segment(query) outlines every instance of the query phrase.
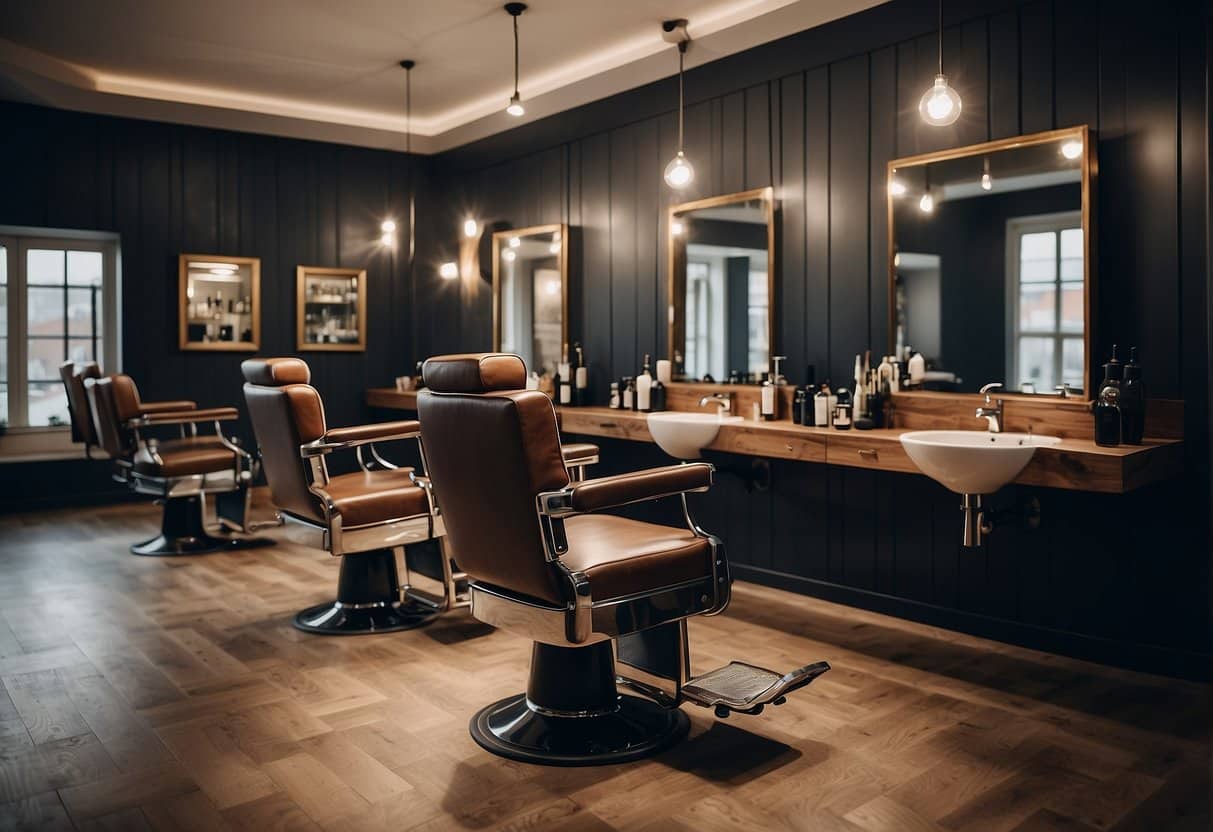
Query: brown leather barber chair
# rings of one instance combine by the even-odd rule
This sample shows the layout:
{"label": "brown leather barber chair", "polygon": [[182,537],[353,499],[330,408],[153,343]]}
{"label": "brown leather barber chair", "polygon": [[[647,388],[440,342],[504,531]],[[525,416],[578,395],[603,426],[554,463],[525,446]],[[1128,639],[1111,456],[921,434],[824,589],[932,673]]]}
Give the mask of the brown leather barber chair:
{"label": "brown leather barber chair", "polygon": [[[151,404],[141,402],[135,383],[129,376],[118,374],[102,378],[84,377],[83,382],[97,442],[114,463],[114,479],[128,484],[136,493],[152,495],[163,500],[162,533],[149,540],[129,547],[134,554],[153,556],[189,555],[273,545],[272,539],[233,536],[213,537],[204,525],[206,495],[232,495],[239,508],[239,531],[245,531],[243,520],[247,513],[253,459],[232,439],[223,434],[221,423],[238,419],[238,412],[232,407],[197,409],[192,401]],[[164,439],[148,435],[153,429],[175,427],[180,436]],[[214,435],[199,435],[196,426],[210,422],[214,427]]]}
{"label": "brown leather barber chair", "polygon": [[[710,488],[714,467],[701,462],[577,482],[571,481],[563,462],[553,405],[544,393],[525,390],[525,364],[515,355],[489,354],[433,357],[424,364],[425,389],[418,397],[421,432],[434,489],[443,507],[448,536],[468,576],[472,615],[485,622],[530,638],[534,643],[527,691],[490,704],[474,716],[469,729],[476,742],[495,754],[528,762],[563,765],[588,765],[632,760],[658,752],[686,735],[688,719],[678,706],[685,702],[711,707],[722,717],[734,712],[757,714],[830,669],[821,661],[783,675],[738,661],[691,679],[686,618],[720,613],[730,601],[730,578],[723,543],[694,524],[685,495]],[[681,498],[686,527],[677,529],[597,512],[665,497]],[[640,695],[619,695],[617,683]]]}
{"label": "brown leather barber chair", "polygon": [[[327,428],[321,395],[311,385],[308,365],[299,358],[258,358],[242,362],[245,395],[274,503],[285,520],[322,532],[322,547],[341,559],[336,600],[301,611],[293,621],[300,630],[326,634],[351,634],[399,631],[428,623],[435,615],[467,601],[458,592],[467,577],[456,571],[443,543],[444,523],[432,498],[429,481],[412,467],[397,467],[383,459],[375,444],[420,437],[418,422],[411,420],[336,429]],[[338,451],[353,451],[359,471],[332,476],[326,458]],[[440,594],[425,591],[410,582],[414,570],[441,584]],[[404,548],[405,584],[399,582],[397,551]]]}

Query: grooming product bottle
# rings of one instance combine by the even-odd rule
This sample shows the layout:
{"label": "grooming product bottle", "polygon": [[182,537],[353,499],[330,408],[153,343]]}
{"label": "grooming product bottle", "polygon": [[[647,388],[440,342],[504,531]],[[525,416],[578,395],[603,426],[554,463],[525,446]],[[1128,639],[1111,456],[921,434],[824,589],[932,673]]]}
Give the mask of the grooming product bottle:
{"label": "grooming product bottle", "polygon": [[569,378],[568,351],[566,343],[562,348],[561,360],[557,364],[553,382],[554,397],[557,404],[564,405],[570,404],[572,387]]}
{"label": "grooming product bottle", "polygon": [[619,382],[611,382],[609,389],[608,407],[612,409],[621,409],[622,402]]}
{"label": "grooming product bottle", "polygon": [[794,393],[792,418],[795,423],[800,425],[811,424],[811,420],[812,416],[812,400],[803,387],[797,387]]}
{"label": "grooming product bottle", "polygon": [[824,428],[829,426],[831,414],[830,409],[830,403],[831,395],[828,380],[822,384],[814,396],[814,426]]}
{"label": "grooming product bottle", "polygon": [[854,365],[853,414],[856,418],[866,415],[867,391],[863,366],[863,357],[857,353]]}
{"label": "grooming product bottle", "polygon": [[650,370],[650,362],[651,358],[649,354],[645,354],[641,374],[635,379],[636,410],[642,412],[649,412],[651,408],[651,394],[652,376]]}
{"label": "grooming product bottle", "polygon": [[1105,377],[1100,386],[1097,400],[1094,409],[1094,435],[1096,444],[1102,446],[1118,446],[1122,441],[1121,381],[1123,366],[1116,358],[1114,346],[1112,360],[1104,365]]}
{"label": "grooming product bottle", "polygon": [[837,392],[833,409],[833,427],[839,430],[848,430],[852,428],[853,412],[853,396],[846,388],[840,388]]}
{"label": "grooming product bottle", "polygon": [[1137,347],[1131,347],[1129,361],[1124,365],[1120,401],[1122,424],[1122,441],[1127,444],[1138,445],[1143,444],[1146,406],[1146,392],[1141,372],[1141,368],[1137,361]]}
{"label": "grooming product bottle", "polygon": [[887,381],[891,386],[892,375],[891,356],[883,356],[881,362],[876,369],[877,377],[877,382],[878,388],[882,387]]}
{"label": "grooming product bottle", "polygon": [[650,412],[662,412],[666,410],[666,395],[667,389],[658,376],[653,381],[649,391],[650,401]]}
{"label": "grooming product bottle", "polygon": [[776,417],[776,386],[769,375],[763,382],[761,389],[761,418],[765,421],[773,421]]}
{"label": "grooming product bottle", "polygon": [[915,352],[908,361],[908,370],[909,382],[911,386],[919,386],[925,380],[926,368],[926,362],[924,356],[919,352]]}
{"label": "grooming product bottle", "polygon": [[670,360],[666,359],[659,359],[656,363],[656,378],[664,385],[670,384],[673,379],[672,374],[672,365]]}
{"label": "grooming product bottle", "polygon": [[623,380],[622,409],[631,411],[635,409],[635,401],[636,389],[633,377],[625,377]]}
{"label": "grooming product bottle", "polygon": [[815,426],[814,409],[814,398],[818,389],[815,379],[815,366],[810,364],[806,368],[805,384],[801,389],[804,395],[804,406],[794,414],[797,422],[805,426]]}
{"label": "grooming product bottle", "polygon": [[575,343],[574,348],[575,363],[573,374],[574,383],[573,398],[573,404],[577,406],[583,406],[587,404],[588,388],[588,368],[585,362],[583,348],[579,343]]}
{"label": "grooming product bottle", "polygon": [[1112,344],[1111,357],[1108,363],[1104,364],[1105,377],[1099,386],[1096,396],[1097,403],[1104,387],[1111,380],[1115,380],[1118,387],[1123,378],[1123,364],[1119,361],[1118,354],[1118,344]]}

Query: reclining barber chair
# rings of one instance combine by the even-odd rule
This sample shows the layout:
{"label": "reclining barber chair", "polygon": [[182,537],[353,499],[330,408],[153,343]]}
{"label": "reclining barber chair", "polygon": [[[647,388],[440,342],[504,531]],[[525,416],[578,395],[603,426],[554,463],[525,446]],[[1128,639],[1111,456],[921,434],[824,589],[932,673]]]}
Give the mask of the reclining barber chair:
{"label": "reclining barber chair", "polygon": [[[94,362],[79,364],[67,360],[59,369],[67,397],[72,439],[73,443],[85,444],[86,457],[92,458],[93,449],[98,448],[99,443],[85,387],[85,379],[100,379],[102,375],[99,366]],[[134,407],[140,416],[156,413],[175,412],[196,409],[196,404],[191,401],[144,402],[139,399],[137,389],[131,388],[134,399]]]}
{"label": "reclining barber chair", "polygon": [[[723,544],[693,522],[685,495],[710,488],[714,467],[701,462],[573,482],[563,461],[553,405],[543,393],[525,390],[525,364],[515,355],[487,354],[433,357],[424,364],[425,390],[418,397],[421,432],[434,489],[444,509],[447,532],[468,578],[472,613],[479,620],[530,638],[534,643],[527,691],[490,704],[474,715],[469,729],[475,741],[494,754],[529,762],[560,765],[589,765],[627,761],[654,754],[684,737],[690,723],[678,706],[685,702],[714,708],[720,718],[735,712],[757,714],[830,669],[820,661],[783,675],[738,661],[691,679],[686,618],[721,613],[730,599],[730,577]],[[687,528],[675,529],[596,512],[663,497],[680,497]],[[640,696],[618,694],[618,684]]]}
{"label": "reclining barber chair", "polygon": [[[79,374],[67,373],[64,377],[70,394],[78,380],[82,383],[92,424],[92,436],[114,465],[114,479],[130,486],[137,493],[152,495],[163,500],[162,532],[153,539],[129,547],[134,554],[152,556],[189,555],[273,545],[272,539],[235,536],[210,536],[204,524],[206,495],[214,495],[222,527],[239,532],[248,532],[249,487],[253,477],[253,460],[236,442],[223,434],[221,423],[238,419],[238,412],[232,407],[197,409],[193,401],[142,403],[133,379],[121,374],[98,378],[87,368]],[[150,430],[175,426],[179,437],[165,439],[146,435]],[[214,425],[214,435],[199,435],[196,426],[210,422]],[[73,415],[82,408],[73,406]]]}

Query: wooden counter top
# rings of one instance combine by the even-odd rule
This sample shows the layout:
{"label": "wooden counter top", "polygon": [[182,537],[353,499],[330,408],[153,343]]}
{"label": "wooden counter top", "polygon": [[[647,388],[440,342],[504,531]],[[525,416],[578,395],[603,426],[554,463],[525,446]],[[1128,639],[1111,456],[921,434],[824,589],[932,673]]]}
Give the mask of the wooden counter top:
{"label": "wooden counter top", "polygon": [[[770,422],[747,421],[722,424],[718,436],[707,450],[746,455],[909,473],[921,473],[903,450],[898,438],[909,428],[892,428],[863,431],[805,427],[786,420]],[[1015,482],[1019,484],[1105,493],[1124,493],[1177,475],[1183,468],[1183,441],[1174,439],[1149,439],[1141,446],[1100,447],[1088,439],[1064,438],[1059,444],[1040,448]],[[556,408],[563,432],[653,443],[647,424],[646,414],[600,407]],[[402,393],[390,388],[373,388],[367,391],[367,404],[377,407],[416,410],[416,392]]]}

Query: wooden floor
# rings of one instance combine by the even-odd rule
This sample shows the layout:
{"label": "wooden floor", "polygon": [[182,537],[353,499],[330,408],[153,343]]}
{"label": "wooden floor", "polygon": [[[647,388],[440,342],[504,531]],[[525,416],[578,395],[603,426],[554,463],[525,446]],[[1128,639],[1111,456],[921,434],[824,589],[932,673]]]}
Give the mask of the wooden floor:
{"label": "wooden floor", "polygon": [[486,629],[460,611],[423,630],[372,637],[326,638],[297,633],[288,622],[293,611],[326,598],[335,586],[337,562],[275,530],[284,543],[273,549],[172,560],[136,558],[125,547],[155,532],[158,510],[140,505],[0,518],[0,828],[274,830],[278,829],[775,830],[1209,830],[1209,688],[1123,672],[944,632],[777,591],[739,584],[726,615],[691,622],[696,673],[737,657],[778,669],[827,658],[835,670],[766,715],[719,720],[690,705],[691,739],[653,761],[598,769],[554,769],[507,762],[479,750],[465,727],[475,708],[523,687],[530,646],[520,638]]}

